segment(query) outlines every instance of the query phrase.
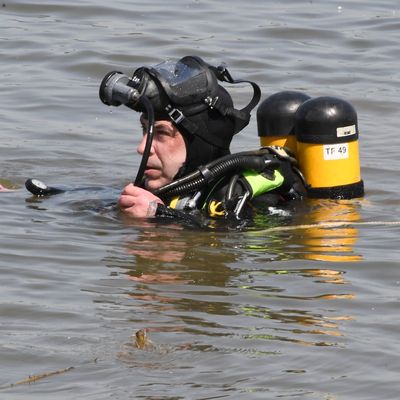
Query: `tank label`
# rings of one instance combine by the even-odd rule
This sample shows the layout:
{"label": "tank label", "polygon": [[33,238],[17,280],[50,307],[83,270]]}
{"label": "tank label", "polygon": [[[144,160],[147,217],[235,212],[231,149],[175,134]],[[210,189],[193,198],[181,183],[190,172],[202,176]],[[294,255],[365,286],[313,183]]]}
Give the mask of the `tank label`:
{"label": "tank label", "polygon": [[354,125],[349,126],[341,127],[337,128],[337,137],[344,137],[357,134],[356,133],[356,126]]}
{"label": "tank label", "polygon": [[332,160],[345,159],[349,158],[349,154],[348,143],[342,143],[340,144],[335,144],[325,145],[323,146],[323,150],[324,160]]}

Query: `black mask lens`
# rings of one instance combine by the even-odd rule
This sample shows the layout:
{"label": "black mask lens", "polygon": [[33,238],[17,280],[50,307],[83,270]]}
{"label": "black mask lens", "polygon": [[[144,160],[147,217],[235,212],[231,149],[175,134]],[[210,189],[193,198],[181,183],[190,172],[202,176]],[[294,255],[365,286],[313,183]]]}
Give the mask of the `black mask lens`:
{"label": "black mask lens", "polygon": [[107,74],[104,78],[100,86],[99,92],[99,96],[102,102],[107,105],[112,106],[119,106],[122,104],[126,105],[133,106],[137,103],[140,97],[139,91],[129,85],[131,79],[127,76],[120,72],[114,71]]}

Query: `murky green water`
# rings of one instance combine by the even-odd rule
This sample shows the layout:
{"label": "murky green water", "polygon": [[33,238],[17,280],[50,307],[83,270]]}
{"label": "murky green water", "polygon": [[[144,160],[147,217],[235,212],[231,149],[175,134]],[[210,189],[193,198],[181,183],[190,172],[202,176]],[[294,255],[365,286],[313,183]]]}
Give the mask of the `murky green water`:
{"label": "murky green water", "polygon": [[[192,1],[110,2],[98,1],[14,1],[0,6],[1,77],[0,116],[0,183],[17,187],[18,191],[0,194],[1,217],[0,252],[0,361],[1,399],[259,399],[288,398],[335,400],[398,399],[399,363],[398,313],[400,277],[398,175],[400,169],[398,136],[400,9],[396,1],[377,2],[354,0],[345,2],[323,1]],[[236,77],[253,79],[261,85],[264,97],[281,90],[302,90],[311,96],[330,95],[345,98],[358,110],[362,172],[366,188],[365,199],[350,201],[310,201],[298,206],[291,216],[274,215],[245,230],[192,230],[173,225],[128,221],[107,205],[115,201],[122,186],[134,178],[140,160],[135,151],[139,136],[138,115],[126,109],[108,109],[98,99],[98,86],[106,72],[119,69],[130,74],[136,67],[190,54],[200,55],[211,63],[226,62]],[[28,177],[37,177],[48,183],[90,188],[44,199],[33,199],[22,186]],[[257,148],[256,118],[233,142],[233,150]],[[135,348],[132,334],[145,327],[154,345],[149,351]],[[234,88],[236,103],[245,105],[249,95],[246,85]]]}

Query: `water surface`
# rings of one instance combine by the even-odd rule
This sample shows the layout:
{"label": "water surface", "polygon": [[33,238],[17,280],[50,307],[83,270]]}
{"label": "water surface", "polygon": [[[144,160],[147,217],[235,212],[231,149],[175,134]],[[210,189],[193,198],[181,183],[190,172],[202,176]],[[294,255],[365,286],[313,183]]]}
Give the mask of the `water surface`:
{"label": "water surface", "polygon": [[[0,183],[18,188],[15,192],[1,193],[0,277],[2,284],[0,299],[1,399],[210,399],[214,398],[262,399],[287,398],[335,400],[399,399],[398,320],[400,273],[398,269],[400,226],[391,223],[400,220],[398,196],[398,143],[400,7],[396,1],[260,1],[151,1],[8,1],[0,6],[1,74],[3,78],[0,97],[1,139]],[[273,215],[244,230],[192,230],[173,225],[127,221],[111,206],[123,185],[134,178],[140,159],[135,150],[140,134],[137,114],[125,108],[109,109],[98,100],[98,86],[106,72],[117,69],[131,74],[137,67],[191,54],[199,55],[211,63],[226,62],[235,77],[252,79],[260,84],[264,97],[282,90],[301,90],[312,96],[340,96],[353,104],[359,116],[362,174],[366,188],[366,198],[349,201],[311,201],[298,206],[292,216]],[[33,199],[22,187],[28,177],[37,177],[48,183],[91,188],[44,199]],[[257,148],[256,118],[233,142],[233,151]],[[156,349],[145,351],[134,348],[132,334],[146,327]],[[232,88],[237,104],[246,104],[251,93],[245,84]],[[10,386],[33,375],[40,377],[35,383]],[[329,227],[303,225],[337,222]]]}

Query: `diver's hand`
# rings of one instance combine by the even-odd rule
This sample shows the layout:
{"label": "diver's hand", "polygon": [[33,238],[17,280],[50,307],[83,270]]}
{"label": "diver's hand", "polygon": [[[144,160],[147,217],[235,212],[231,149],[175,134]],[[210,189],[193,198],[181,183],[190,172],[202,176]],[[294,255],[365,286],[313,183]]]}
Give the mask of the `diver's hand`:
{"label": "diver's hand", "polygon": [[156,196],[150,192],[142,188],[135,186],[132,184],[128,184],[123,190],[120,197],[118,201],[118,205],[122,211],[127,213],[133,217],[140,218],[151,217],[155,215],[157,207],[157,204],[164,204],[161,199]]}

